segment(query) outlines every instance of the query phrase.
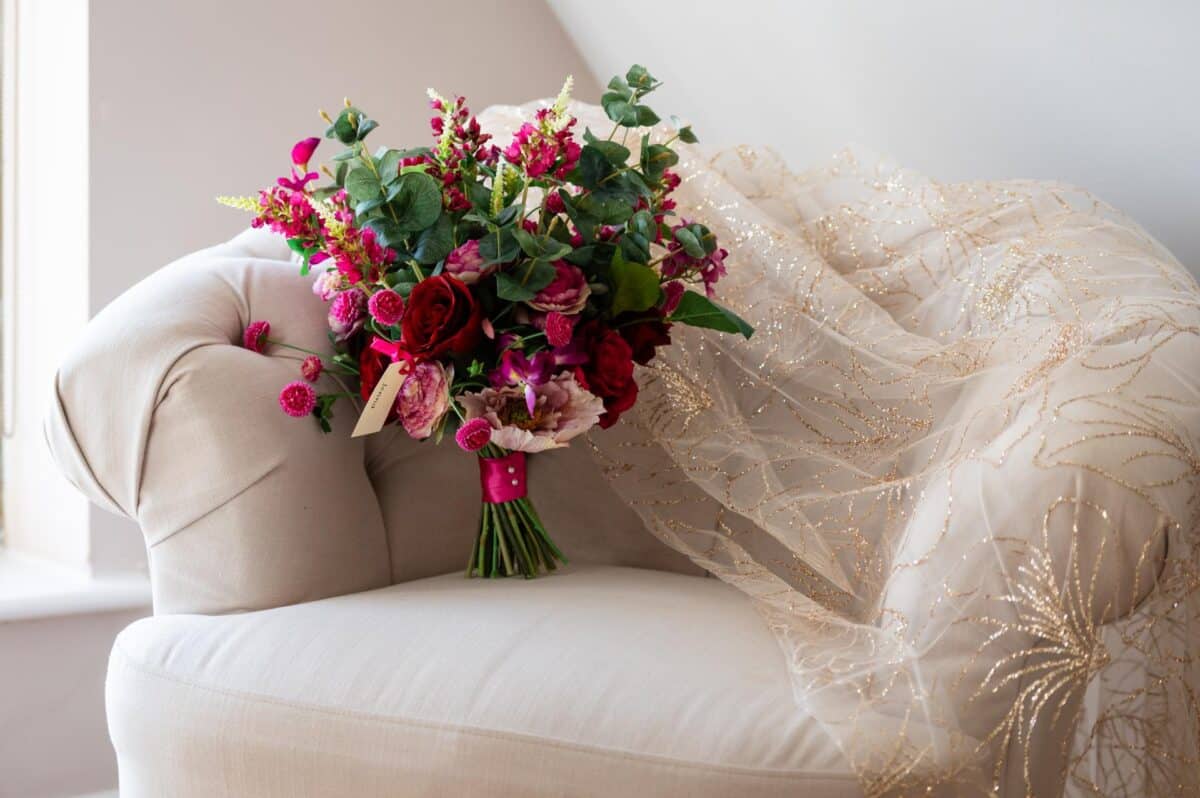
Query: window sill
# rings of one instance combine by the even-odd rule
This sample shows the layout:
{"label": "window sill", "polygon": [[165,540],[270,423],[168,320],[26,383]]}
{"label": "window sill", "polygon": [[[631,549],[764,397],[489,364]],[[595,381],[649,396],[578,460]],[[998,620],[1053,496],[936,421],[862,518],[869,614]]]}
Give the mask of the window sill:
{"label": "window sill", "polygon": [[151,608],[151,593],[149,580],[145,575],[134,574],[97,577],[81,570],[0,548],[0,623],[63,616]]}

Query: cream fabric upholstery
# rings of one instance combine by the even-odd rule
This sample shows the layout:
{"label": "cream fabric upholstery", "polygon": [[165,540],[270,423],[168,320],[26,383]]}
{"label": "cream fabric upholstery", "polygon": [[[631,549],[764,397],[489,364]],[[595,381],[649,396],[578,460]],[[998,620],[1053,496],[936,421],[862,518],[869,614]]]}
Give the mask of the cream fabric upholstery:
{"label": "cream fabric upholstery", "polygon": [[[282,415],[275,400],[281,386],[299,377],[295,352],[272,346],[267,357],[241,348],[242,330],[251,320],[269,319],[274,339],[313,350],[328,351],[324,303],[311,293],[311,279],[301,278],[281,238],[252,229],[230,242],[179,260],[138,284],[95,316],[59,370],[55,403],[45,427],[54,457],[74,484],[107,509],[136,518],[146,536],[156,613],[223,612],[266,608],[360,591],[463,568],[480,508],[474,462],[455,447],[416,443],[394,428],[364,441],[348,438],[354,419],[340,410],[334,435],[323,435],[314,424]],[[647,535],[635,513],[616,499],[582,445],[532,461],[531,492],[564,551],[575,561],[643,566],[700,573],[687,559]]]}
{"label": "cream fabric upholstery", "polygon": [[577,567],[568,576],[487,582],[450,575],[303,605],[225,617],[173,616],[140,620],[120,635],[112,655],[108,685],[110,727],[120,762],[123,798],[382,796],[827,796],[860,796],[858,784],[825,732],[796,708],[783,658],[748,597],[719,581],[629,568]]}

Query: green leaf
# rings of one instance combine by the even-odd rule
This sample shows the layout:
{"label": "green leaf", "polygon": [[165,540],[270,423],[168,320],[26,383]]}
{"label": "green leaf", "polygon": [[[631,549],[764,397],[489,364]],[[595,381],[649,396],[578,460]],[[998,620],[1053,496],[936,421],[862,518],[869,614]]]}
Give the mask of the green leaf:
{"label": "green leaf", "polygon": [[405,156],[400,150],[388,149],[379,160],[379,164],[378,169],[382,180],[387,183],[393,182],[399,175],[400,164]]}
{"label": "green leaf", "polygon": [[346,149],[334,156],[333,155],[332,162],[338,162],[348,161],[357,157],[358,153],[357,149]]}
{"label": "green leaf", "polygon": [[707,254],[698,237],[692,231],[687,228],[681,228],[674,231],[674,239],[682,245],[686,253],[690,256],[697,259],[704,258]]}
{"label": "green leaf", "polygon": [[396,224],[406,231],[413,232],[425,229],[434,223],[442,213],[442,196],[441,189],[437,181],[428,175],[420,172],[410,172],[399,177],[392,185],[392,189],[388,192],[391,206],[397,217]]}
{"label": "green leaf", "polygon": [[748,340],[754,332],[754,328],[732,311],[717,304],[701,294],[688,290],[683,294],[675,311],[668,317],[668,321],[725,332],[742,334]]}
{"label": "green leaf", "polygon": [[537,292],[553,281],[557,273],[554,267],[547,262],[535,260],[520,264],[509,271],[501,272],[497,275],[497,297],[511,301],[527,301],[533,299]]}
{"label": "green leaf", "polygon": [[639,233],[631,231],[626,231],[625,235],[621,236],[619,242],[619,248],[627,259],[641,263],[649,260],[650,254],[649,243],[647,239]]}
{"label": "green leaf", "polygon": [[636,106],[636,119],[639,126],[649,127],[656,124],[660,121],[660,117],[651,109],[643,104]]}
{"label": "green leaf", "polygon": [[678,163],[679,157],[671,148],[661,144],[652,144],[642,150],[641,159],[642,171],[653,180],[658,181],[666,169]]}
{"label": "green leaf", "polygon": [[589,129],[585,129],[584,138],[586,143],[600,152],[609,163],[617,167],[625,166],[631,154],[629,149],[614,141],[610,141],[597,138]]}
{"label": "green leaf", "polygon": [[496,284],[498,297],[513,302],[518,302],[530,300],[535,296],[536,292],[522,285],[518,278],[507,272],[502,272],[497,274]]}
{"label": "green leaf", "polygon": [[651,268],[645,265],[626,261],[618,249],[614,254],[610,270],[614,290],[611,308],[611,315],[615,316],[627,311],[639,312],[651,308],[658,302],[661,292],[657,273]]}
{"label": "green leaf", "polygon": [[633,127],[637,125],[637,111],[635,106],[627,101],[606,93],[602,98],[601,103],[609,119],[622,126]]}
{"label": "green leaf", "polygon": [[643,65],[634,64],[627,72],[625,79],[629,86],[636,90],[643,95],[652,91],[660,84],[647,70]]}
{"label": "green leaf", "polygon": [[522,250],[513,234],[512,228],[502,228],[498,234],[490,233],[480,239],[479,252],[488,265],[508,263],[516,259]]}
{"label": "green leaf", "polygon": [[367,135],[373,130],[379,126],[377,121],[369,119],[364,119],[359,122],[357,133],[357,139],[360,141],[366,138]]}
{"label": "green leaf", "polygon": [[384,216],[371,218],[366,222],[366,226],[372,229],[376,234],[378,242],[383,246],[395,249],[403,244],[408,232],[388,217]]}
{"label": "green leaf", "polygon": [[384,197],[380,196],[376,196],[368,200],[366,200],[355,205],[354,210],[355,215],[360,217],[366,215],[371,211],[382,206],[386,201]]}
{"label": "green leaf", "polygon": [[633,215],[633,205],[618,196],[590,194],[579,199],[575,206],[579,212],[588,216],[602,224],[614,225],[623,223]]}
{"label": "green leaf", "polygon": [[628,100],[632,98],[633,92],[630,86],[618,76],[613,76],[607,85],[610,93],[618,95],[620,99]]}
{"label": "green leaf", "polygon": [[443,215],[438,218],[437,222],[420,233],[416,240],[416,245],[413,254],[417,261],[424,265],[434,264],[443,259],[454,249],[454,227],[453,222],[449,216]]}
{"label": "green leaf", "polygon": [[609,175],[613,172],[613,168],[608,159],[603,153],[599,147],[589,144],[582,149],[574,177],[577,178],[574,182],[586,189],[595,189]]}
{"label": "green leaf", "polygon": [[656,226],[653,215],[647,210],[641,210],[634,214],[628,222],[629,229],[649,240],[653,240],[655,236]]}
{"label": "green leaf", "polygon": [[513,229],[513,234],[524,253],[530,257],[538,260],[549,261],[557,260],[563,257],[571,251],[570,245],[557,240],[549,236],[534,236],[522,228],[518,227]]}
{"label": "green leaf", "polygon": [[335,137],[342,143],[348,146],[354,144],[358,138],[358,125],[349,121],[352,114],[356,120],[362,119],[362,113],[356,108],[343,108],[334,122],[325,132],[326,137],[331,138]]}
{"label": "green leaf", "polygon": [[366,166],[357,166],[346,175],[345,188],[350,197],[357,202],[367,201],[381,195],[381,186],[377,177]]}

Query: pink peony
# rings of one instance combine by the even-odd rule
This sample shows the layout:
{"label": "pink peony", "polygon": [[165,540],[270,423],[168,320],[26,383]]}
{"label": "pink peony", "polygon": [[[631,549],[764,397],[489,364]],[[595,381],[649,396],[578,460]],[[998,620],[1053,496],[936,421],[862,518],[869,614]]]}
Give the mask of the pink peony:
{"label": "pink peony", "polygon": [[444,266],[444,272],[456,277],[463,282],[469,285],[476,282],[491,270],[487,265],[484,258],[479,253],[479,240],[469,240],[452,251],[446,258]]}
{"label": "pink peony", "polygon": [[361,290],[354,288],[337,294],[330,305],[327,319],[329,326],[339,341],[344,341],[356,332],[363,324],[367,302],[365,296]]}
{"label": "pink peony", "polygon": [[280,393],[278,401],[283,412],[292,417],[299,418],[309,415],[315,409],[317,398],[316,393],[310,385],[304,382],[296,381],[285,386]]}
{"label": "pink peony", "polygon": [[545,316],[544,323],[544,329],[547,340],[553,347],[560,347],[568,345],[571,340],[576,319],[553,310]]}
{"label": "pink peony", "polygon": [[416,365],[402,383],[396,401],[396,408],[401,424],[409,435],[418,440],[428,438],[449,408],[449,387],[450,379],[442,365],[435,361],[426,361]]}
{"label": "pink peony", "polygon": [[604,412],[603,401],[582,388],[571,373],[562,373],[535,387],[535,402],[532,414],[527,408],[525,390],[517,385],[485,389],[477,393],[462,394],[458,399],[469,419],[485,418],[492,428],[491,442],[508,450],[532,453],[566,446],[570,440],[594,426]]}
{"label": "pink peony", "polygon": [[313,355],[305,358],[301,365],[301,373],[303,378],[310,383],[316,382],[319,378],[323,370],[323,363],[320,357]]}
{"label": "pink peony", "polygon": [[528,303],[533,308],[544,311],[554,311],[566,315],[576,314],[583,310],[591,292],[582,270],[564,261],[560,260],[553,263],[557,276]]}
{"label": "pink peony", "polygon": [[270,333],[270,323],[264,320],[252,321],[248,326],[246,326],[243,336],[243,347],[257,353],[263,353],[267,342],[267,337]]}
{"label": "pink peony", "polygon": [[480,417],[468,420],[457,431],[455,437],[457,443],[464,451],[473,452],[480,450],[490,442],[492,430],[491,424],[484,418]]}
{"label": "pink peony", "polygon": [[384,326],[392,326],[400,323],[404,308],[404,301],[400,294],[390,289],[385,289],[372,294],[368,302],[368,309],[373,318],[380,324]]}

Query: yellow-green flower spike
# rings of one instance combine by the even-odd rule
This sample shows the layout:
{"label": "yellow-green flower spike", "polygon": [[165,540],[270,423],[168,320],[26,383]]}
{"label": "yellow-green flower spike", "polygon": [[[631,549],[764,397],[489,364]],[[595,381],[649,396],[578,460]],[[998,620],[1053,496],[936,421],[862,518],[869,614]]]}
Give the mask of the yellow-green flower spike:
{"label": "yellow-green flower spike", "polygon": [[257,198],[248,196],[219,196],[215,198],[219,204],[240,210],[254,213],[258,213],[262,208]]}

